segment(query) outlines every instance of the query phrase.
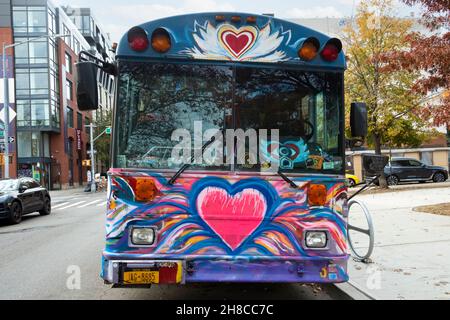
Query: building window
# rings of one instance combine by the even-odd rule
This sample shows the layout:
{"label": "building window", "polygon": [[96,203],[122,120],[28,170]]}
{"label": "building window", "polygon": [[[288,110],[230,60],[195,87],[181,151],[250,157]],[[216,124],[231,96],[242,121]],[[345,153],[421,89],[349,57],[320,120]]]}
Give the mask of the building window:
{"label": "building window", "polygon": [[47,32],[47,16],[46,7],[14,6],[13,9],[13,23],[14,33],[42,33]]}
{"label": "building window", "polygon": [[49,107],[49,101],[47,100],[31,100],[31,122],[32,126],[49,126],[50,124]]}
{"label": "building window", "polygon": [[83,130],[83,117],[81,113],[79,112],[77,112],[77,128],[81,130],[82,132]]}
{"label": "building window", "polygon": [[66,52],[65,55],[65,63],[66,71],[70,74],[72,74],[72,59],[70,55]]}
{"label": "building window", "polygon": [[74,126],[73,115],[74,117],[73,109],[69,107],[67,107],[67,126],[73,128]]}
{"label": "building window", "polygon": [[79,54],[81,50],[80,42],[75,38],[74,39],[74,46],[73,51],[74,49],[75,54]]}
{"label": "building window", "polygon": [[59,105],[58,105],[56,100],[52,99],[50,100],[51,106],[51,121],[52,121],[51,125],[54,127],[59,128],[60,126],[60,118]]}
{"label": "building window", "polygon": [[67,36],[63,38],[65,43],[70,47],[71,47],[71,33],[69,28],[64,24],[63,25],[63,35]]}
{"label": "building window", "polygon": [[38,100],[17,100],[16,104],[17,108],[17,126],[20,127],[38,126],[38,127],[50,125],[49,106],[49,101],[40,99]]}
{"label": "building window", "polygon": [[73,100],[73,86],[71,81],[66,79],[66,98],[71,101]]}
{"label": "building window", "polygon": [[56,23],[55,14],[49,7],[48,14],[48,25],[49,33],[53,35],[54,34],[56,33]]}
{"label": "building window", "polygon": [[18,140],[17,142],[18,146],[18,157],[37,157],[41,156],[40,148],[41,140],[41,136],[40,132],[21,131],[17,132]]}
{"label": "building window", "polygon": [[48,94],[49,82],[48,69],[44,68],[16,68],[16,92],[17,96],[30,95],[44,95]]}
{"label": "building window", "polygon": [[17,119],[17,126],[20,127],[27,126],[31,126],[31,113],[30,102],[27,100],[18,100],[16,101]]}
{"label": "building window", "polygon": [[[37,40],[19,45],[15,47],[15,60],[16,64],[44,64],[48,63],[47,42],[44,38],[41,40]],[[17,37],[15,42],[20,42],[27,41],[34,38],[27,38]]]}

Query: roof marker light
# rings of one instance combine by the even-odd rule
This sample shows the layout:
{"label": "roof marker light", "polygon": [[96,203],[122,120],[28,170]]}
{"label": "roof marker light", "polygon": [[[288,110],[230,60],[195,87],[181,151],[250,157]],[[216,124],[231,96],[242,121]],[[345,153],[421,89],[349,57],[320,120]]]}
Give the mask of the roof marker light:
{"label": "roof marker light", "polygon": [[338,58],[339,54],[342,50],[342,44],[340,40],[336,38],[333,38],[329,40],[328,41],[324,47],[321,52],[321,57],[325,60],[329,62],[335,61]]}
{"label": "roof marker light", "polygon": [[231,20],[233,23],[237,23],[241,22],[241,17],[239,16],[233,16],[232,15]]}
{"label": "roof marker light", "polygon": [[224,15],[217,15],[215,18],[217,22],[224,22],[226,19]]}
{"label": "roof marker light", "polygon": [[157,28],[152,34],[152,36],[151,40],[153,49],[157,52],[161,53],[165,53],[170,50],[171,46],[171,40],[169,32],[163,28]]}
{"label": "roof marker light", "polygon": [[247,19],[247,23],[251,24],[255,24],[257,20],[255,16],[248,16]]}
{"label": "roof marker light", "polygon": [[298,52],[299,57],[304,60],[306,61],[310,61],[314,59],[316,57],[320,47],[320,43],[319,40],[314,37],[309,37],[303,42],[301,47]]}
{"label": "roof marker light", "polygon": [[127,37],[128,37],[128,41],[130,48],[136,51],[140,52],[144,51],[148,48],[149,44],[149,42],[147,34],[143,28],[139,27],[134,27],[129,30]]}

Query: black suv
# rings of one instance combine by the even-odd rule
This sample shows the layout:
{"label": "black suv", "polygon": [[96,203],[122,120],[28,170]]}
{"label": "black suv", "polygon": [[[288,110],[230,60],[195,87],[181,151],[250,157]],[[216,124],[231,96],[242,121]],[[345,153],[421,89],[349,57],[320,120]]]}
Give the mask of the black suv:
{"label": "black suv", "polygon": [[433,166],[427,165],[415,159],[409,158],[392,158],[389,163],[385,166],[384,171],[388,185],[396,185],[400,182],[414,181],[423,182],[431,180],[435,182],[445,182],[448,178],[448,172],[446,168],[438,166]]}
{"label": "black suv", "polygon": [[51,211],[51,200],[48,191],[35,180],[31,178],[20,178],[18,179],[10,179],[0,180],[0,219],[7,219],[9,223],[16,224],[20,223],[23,215],[38,211],[42,215],[48,215]]}

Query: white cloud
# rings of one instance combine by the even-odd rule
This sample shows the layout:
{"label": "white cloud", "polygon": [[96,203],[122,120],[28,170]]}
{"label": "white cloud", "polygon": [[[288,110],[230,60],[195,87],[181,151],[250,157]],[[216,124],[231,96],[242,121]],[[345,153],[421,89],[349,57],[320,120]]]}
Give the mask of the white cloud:
{"label": "white cloud", "polygon": [[308,8],[306,9],[294,8],[290,10],[286,13],[286,17],[289,18],[313,18],[336,17],[342,17],[344,16],[339,10],[332,6],[315,6],[317,7]]}

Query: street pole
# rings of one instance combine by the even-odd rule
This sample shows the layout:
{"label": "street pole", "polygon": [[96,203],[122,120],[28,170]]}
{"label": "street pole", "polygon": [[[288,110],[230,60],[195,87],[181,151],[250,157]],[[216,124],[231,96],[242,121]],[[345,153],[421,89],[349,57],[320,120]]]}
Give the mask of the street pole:
{"label": "street pole", "polygon": [[96,192],[95,177],[95,168],[94,145],[94,135],[93,137],[94,131],[94,126],[92,122],[89,124],[90,130],[90,143],[91,163],[91,192],[95,193]]}
{"label": "street pole", "polygon": [[4,178],[7,179],[9,178],[9,80],[7,77],[7,64],[6,45],[7,44],[3,43],[3,71],[4,91],[3,95],[4,99],[3,103],[5,116],[3,120],[4,122],[4,146],[5,144],[4,159],[5,167]]}

